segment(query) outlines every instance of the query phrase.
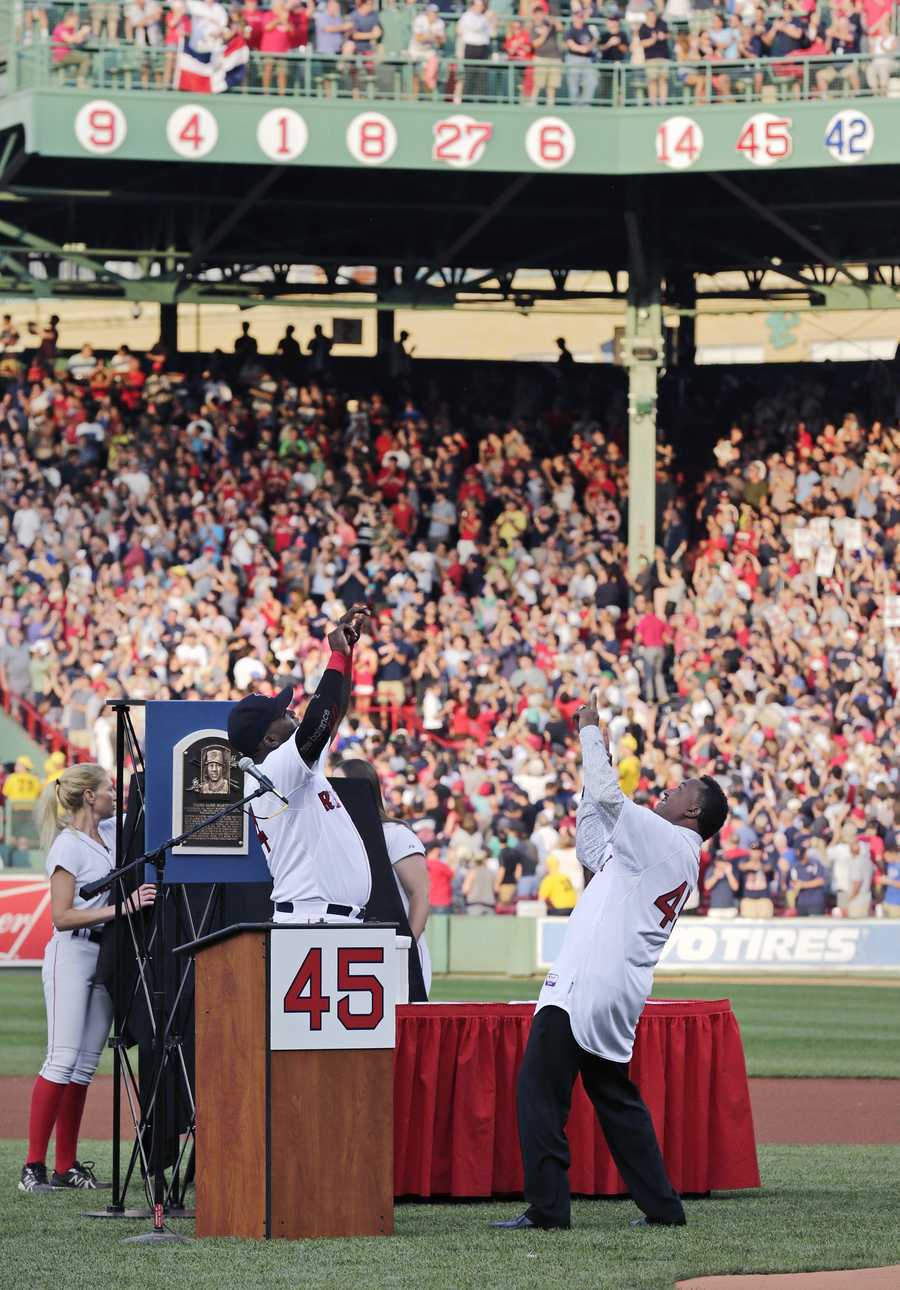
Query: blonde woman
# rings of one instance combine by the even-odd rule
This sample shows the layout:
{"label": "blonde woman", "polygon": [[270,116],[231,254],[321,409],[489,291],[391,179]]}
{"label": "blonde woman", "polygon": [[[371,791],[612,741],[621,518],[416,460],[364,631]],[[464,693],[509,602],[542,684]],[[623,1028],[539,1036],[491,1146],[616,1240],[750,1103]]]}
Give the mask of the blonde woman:
{"label": "blonde woman", "polygon": [[[33,1087],[30,1112],[28,1153],[19,1184],[21,1192],[43,1192],[58,1188],[96,1188],[98,1184],[90,1165],[77,1160],[77,1141],[86,1095],[112,1022],[112,1001],[105,987],[94,983],[101,926],[115,918],[115,907],[104,903],[104,894],[85,900],[78,894],[81,886],[104,876],[116,865],[113,785],[107,772],[96,763],[71,766],[45,788],[36,807],[42,846],[47,850],[46,871],[50,881],[51,907],[54,932],[45,952],[42,973],[48,1028],[47,1056]],[[155,887],[144,884],[128,899],[133,911],[153,905]],[[48,1143],[55,1126],[55,1171],[49,1181],[45,1161]]]}

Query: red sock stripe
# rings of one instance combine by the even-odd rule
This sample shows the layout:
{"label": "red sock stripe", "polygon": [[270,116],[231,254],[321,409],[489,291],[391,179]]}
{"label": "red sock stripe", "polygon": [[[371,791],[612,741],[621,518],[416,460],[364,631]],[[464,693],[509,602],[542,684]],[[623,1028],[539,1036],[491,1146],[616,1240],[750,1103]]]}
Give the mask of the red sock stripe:
{"label": "red sock stripe", "polygon": [[59,1109],[56,1127],[55,1160],[55,1168],[58,1173],[65,1173],[72,1167],[77,1157],[78,1136],[88,1089],[87,1085],[72,1082],[67,1085]]}
{"label": "red sock stripe", "polygon": [[38,1075],[33,1087],[30,1110],[29,1125],[28,1163],[45,1163],[48,1142],[54,1127],[63,1097],[68,1086],[64,1084],[55,1084]]}

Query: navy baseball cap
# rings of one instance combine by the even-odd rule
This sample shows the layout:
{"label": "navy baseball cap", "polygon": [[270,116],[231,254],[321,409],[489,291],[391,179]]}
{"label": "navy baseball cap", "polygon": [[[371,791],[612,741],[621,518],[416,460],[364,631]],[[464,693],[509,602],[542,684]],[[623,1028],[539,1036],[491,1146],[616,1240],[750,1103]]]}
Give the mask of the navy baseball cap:
{"label": "navy baseball cap", "polygon": [[275,696],[271,697],[255,694],[250,695],[239,701],[229,714],[227,729],[228,739],[231,745],[244,755],[253,757],[272,722],[283,716],[293,700],[294,685],[287,685]]}

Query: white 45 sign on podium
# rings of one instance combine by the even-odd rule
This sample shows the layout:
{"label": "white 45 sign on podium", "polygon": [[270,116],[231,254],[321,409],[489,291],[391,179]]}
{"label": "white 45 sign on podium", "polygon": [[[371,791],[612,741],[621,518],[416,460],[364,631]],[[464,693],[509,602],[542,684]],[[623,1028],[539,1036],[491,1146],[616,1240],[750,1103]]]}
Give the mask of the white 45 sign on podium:
{"label": "white 45 sign on podium", "polygon": [[395,934],[392,929],[347,925],[272,928],[269,969],[270,1049],[274,1051],[326,1049],[374,1049],[395,1047]]}

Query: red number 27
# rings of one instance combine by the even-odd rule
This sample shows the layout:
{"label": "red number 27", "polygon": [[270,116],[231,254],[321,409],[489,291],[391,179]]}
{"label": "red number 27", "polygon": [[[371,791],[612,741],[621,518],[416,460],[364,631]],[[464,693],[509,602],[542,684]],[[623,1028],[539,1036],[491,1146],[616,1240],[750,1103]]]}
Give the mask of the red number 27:
{"label": "red number 27", "polygon": [[678,907],[679,903],[683,897],[687,898],[690,888],[688,882],[682,882],[677,888],[662,894],[654,901],[655,905],[664,915],[659,925],[662,929],[675,922],[681,911]]}

